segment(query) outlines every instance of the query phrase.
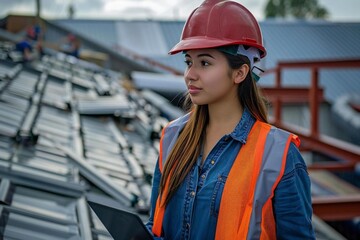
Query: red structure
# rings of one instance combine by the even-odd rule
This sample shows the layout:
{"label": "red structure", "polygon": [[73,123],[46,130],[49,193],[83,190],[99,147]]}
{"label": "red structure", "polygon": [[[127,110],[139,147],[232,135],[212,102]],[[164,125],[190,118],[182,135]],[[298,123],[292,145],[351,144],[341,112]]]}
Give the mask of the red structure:
{"label": "red structure", "polygon": [[[346,60],[334,60],[283,62],[278,63],[277,67],[266,72],[266,74],[275,73],[275,88],[263,88],[264,93],[273,104],[274,116],[271,120],[274,125],[292,132],[298,135],[302,141],[301,150],[314,151],[321,153],[325,155],[337,158],[343,161],[331,162],[314,163],[308,166],[310,170],[323,169],[334,171],[353,171],[356,164],[360,162],[360,147],[319,133],[319,104],[324,100],[323,93],[323,89],[319,88],[319,70],[329,68],[360,68],[360,59],[348,59]],[[313,196],[313,208],[316,215],[325,220],[339,220],[350,219],[360,216],[360,191],[359,193],[348,195],[341,195],[321,197]],[[294,103],[301,103],[308,102],[310,109],[310,129],[304,129],[297,126],[286,124],[282,121],[281,115],[282,103]],[[311,85],[308,89],[304,88],[290,88],[282,87],[282,72],[286,69],[309,69],[311,72]]]}

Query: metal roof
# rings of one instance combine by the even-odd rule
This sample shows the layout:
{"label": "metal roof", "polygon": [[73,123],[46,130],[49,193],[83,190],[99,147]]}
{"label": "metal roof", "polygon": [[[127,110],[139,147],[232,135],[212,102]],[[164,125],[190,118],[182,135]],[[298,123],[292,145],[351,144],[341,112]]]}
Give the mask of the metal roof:
{"label": "metal roof", "polygon": [[65,20],[60,21],[56,20],[56,24],[61,22],[61,26],[64,26],[65,28],[85,36],[91,40],[96,42],[105,46],[112,47],[117,44],[118,40],[117,39],[117,35],[116,22],[111,20],[95,21],[97,20],[76,20],[78,21],[70,20]]}
{"label": "metal roof", "polygon": [[[120,74],[95,67],[55,55],[43,57],[41,61],[29,65],[19,64],[6,60],[0,60],[0,207],[1,221],[0,236],[11,239],[113,239],[86,204],[85,192],[91,192],[105,194],[129,209],[145,211],[149,210],[149,201],[151,189],[149,177],[153,171],[158,153],[158,139],[161,128],[169,121],[161,116],[163,110],[153,105],[139,92],[134,92],[130,95],[121,85]],[[165,107],[164,115],[168,116],[169,106]],[[84,109],[84,103],[89,105]]]}
{"label": "metal roof", "polygon": [[285,21],[269,20],[269,21],[260,22],[266,48],[268,53],[265,60],[266,68],[270,68],[275,67],[278,61],[289,60],[310,60],[333,59],[355,58],[360,56],[360,47],[357,43],[360,38],[360,23],[341,23],[322,21]]}
{"label": "metal roof", "polygon": [[[262,29],[264,41],[268,54],[260,64],[263,69],[271,69],[280,61],[336,59],[360,58],[360,46],[357,42],[360,38],[360,23],[356,23],[317,21],[288,21],[268,20],[260,23]],[[168,56],[167,51],[178,42],[184,23],[180,21],[131,21],[119,20],[99,22],[91,20],[54,20],[57,24],[67,26],[74,31],[78,31],[91,38],[102,33],[102,38],[97,39],[113,39],[120,45],[134,52],[181,71],[185,68],[182,55]],[[325,88],[325,99],[330,102],[345,94],[360,91],[360,70],[325,69],[320,71],[320,85]],[[294,70],[285,72],[284,85],[299,86],[309,86],[310,75],[309,71]],[[260,82],[261,86],[274,85],[274,74],[263,76]],[[106,24],[115,31],[104,31]],[[107,47],[114,47],[112,44]]]}

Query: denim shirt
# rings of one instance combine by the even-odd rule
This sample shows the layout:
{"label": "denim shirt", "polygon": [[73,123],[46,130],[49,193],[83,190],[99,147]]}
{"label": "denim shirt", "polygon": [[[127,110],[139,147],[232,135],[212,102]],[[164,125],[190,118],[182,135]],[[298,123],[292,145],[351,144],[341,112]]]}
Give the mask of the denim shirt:
{"label": "denim shirt", "polygon": [[[155,238],[158,239],[169,239],[173,240],[178,239],[214,239],[221,198],[225,183],[233,163],[237,155],[243,144],[245,144],[249,133],[255,121],[247,109],[245,109],[242,117],[232,133],[224,136],[220,139],[208,155],[203,164],[201,165],[202,154],[199,155],[197,163],[195,164],[166,207],[163,222],[163,238]],[[314,233],[311,220],[312,212],[310,189],[310,181],[304,161],[295,145],[292,142],[288,151],[286,165],[284,175],[275,190],[274,196],[272,200],[276,227],[277,239],[315,239]],[[150,217],[146,227],[151,231],[153,223],[154,210],[158,194],[158,190],[161,174],[157,163],[154,174],[153,181],[151,201],[151,207]]]}

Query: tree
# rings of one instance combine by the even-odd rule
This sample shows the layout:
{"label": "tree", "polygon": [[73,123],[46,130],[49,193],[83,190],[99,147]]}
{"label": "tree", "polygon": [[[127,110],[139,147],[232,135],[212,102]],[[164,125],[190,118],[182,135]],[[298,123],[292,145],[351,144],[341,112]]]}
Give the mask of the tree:
{"label": "tree", "polygon": [[279,17],[284,18],[289,17],[293,17],[302,19],[319,18],[323,19],[328,17],[328,11],[323,7],[319,5],[317,0],[269,0],[266,6],[265,11],[266,18]]}

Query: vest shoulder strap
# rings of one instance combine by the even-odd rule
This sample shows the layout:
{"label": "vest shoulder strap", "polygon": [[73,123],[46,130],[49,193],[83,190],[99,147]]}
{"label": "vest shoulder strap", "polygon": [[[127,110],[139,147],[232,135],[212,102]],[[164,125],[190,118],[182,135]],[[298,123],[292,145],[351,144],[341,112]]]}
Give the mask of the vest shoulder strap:
{"label": "vest shoulder strap", "polygon": [[160,142],[159,157],[159,166],[160,172],[162,172],[164,164],[168,155],[173,147],[182,129],[183,129],[189,118],[189,113],[169,123],[162,131]]}
{"label": "vest shoulder strap", "polygon": [[[159,165],[160,172],[162,173],[163,171],[164,162],[176,141],[181,131],[185,125],[189,118],[189,114],[185,115],[169,123],[162,131],[160,142]],[[154,214],[154,221],[153,225],[152,230],[155,236],[161,236],[162,230],[162,224],[164,216],[165,211],[165,207],[163,205],[161,198],[158,196],[156,203]],[[166,180],[164,192],[166,193],[168,191],[168,187],[169,179]]]}

